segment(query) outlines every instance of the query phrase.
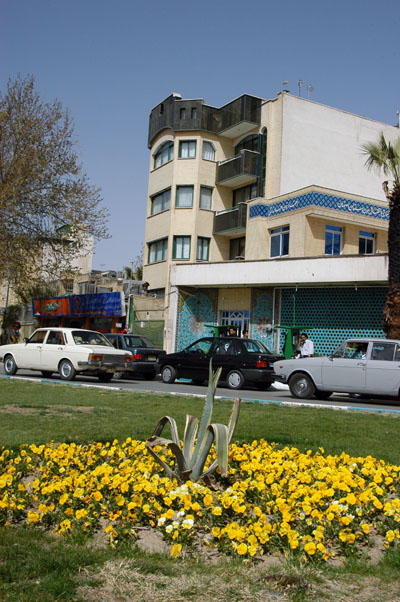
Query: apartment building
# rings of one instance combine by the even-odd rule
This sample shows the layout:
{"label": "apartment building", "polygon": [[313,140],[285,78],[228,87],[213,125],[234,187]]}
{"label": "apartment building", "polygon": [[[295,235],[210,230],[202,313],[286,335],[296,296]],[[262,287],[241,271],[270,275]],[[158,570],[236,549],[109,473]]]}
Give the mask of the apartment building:
{"label": "apartment building", "polygon": [[208,106],[201,99],[187,100],[173,93],[151,111],[149,129],[150,167],[143,279],[150,283],[149,290],[165,296],[166,346],[169,351],[182,347],[199,337],[210,333],[210,324],[236,323],[272,348],[282,348],[285,330],[280,327],[298,324],[305,327],[316,344],[317,352],[327,353],[347,335],[381,336],[381,315],[387,286],[387,232],[389,212],[381,184],[381,175],[365,170],[361,145],[376,140],[381,132],[391,141],[399,136],[398,128],[281,92],[275,99],[267,100],[246,94],[219,108]]}

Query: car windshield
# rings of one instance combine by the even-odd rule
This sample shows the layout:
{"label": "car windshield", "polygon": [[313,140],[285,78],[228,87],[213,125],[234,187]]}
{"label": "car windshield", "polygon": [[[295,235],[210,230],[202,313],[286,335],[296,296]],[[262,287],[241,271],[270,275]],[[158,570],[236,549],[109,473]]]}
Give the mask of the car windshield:
{"label": "car windshield", "polygon": [[250,339],[241,339],[241,341],[244,345],[246,349],[247,352],[254,353],[266,353],[271,354],[271,353],[268,349],[261,341]]}
{"label": "car windshield", "polygon": [[188,347],[187,347],[185,351],[189,353],[196,352],[202,352],[205,354],[207,354],[212,346],[213,340],[212,338],[208,339],[201,339],[195,342]]}
{"label": "car windshield", "polygon": [[99,345],[112,347],[112,344],[100,333],[92,331],[78,330],[72,332],[73,339],[76,345],[84,344],[87,345]]}

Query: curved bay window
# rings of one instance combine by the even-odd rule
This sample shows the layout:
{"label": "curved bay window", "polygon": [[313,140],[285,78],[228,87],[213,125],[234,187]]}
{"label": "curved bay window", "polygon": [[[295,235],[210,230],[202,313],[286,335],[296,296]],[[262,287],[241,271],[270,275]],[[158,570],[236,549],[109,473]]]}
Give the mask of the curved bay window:
{"label": "curved bay window", "polygon": [[154,169],[159,167],[172,160],[173,158],[173,149],[174,145],[173,141],[167,141],[160,146],[154,154]]}

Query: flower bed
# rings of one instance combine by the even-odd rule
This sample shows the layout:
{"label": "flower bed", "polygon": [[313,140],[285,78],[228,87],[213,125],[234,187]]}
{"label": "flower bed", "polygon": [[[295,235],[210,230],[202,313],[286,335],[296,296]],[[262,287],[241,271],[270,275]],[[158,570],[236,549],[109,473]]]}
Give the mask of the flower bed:
{"label": "flower bed", "polygon": [[[295,448],[277,449],[263,440],[247,445],[231,445],[229,459],[230,465],[228,477],[217,482],[218,488],[212,489],[203,484],[187,482],[183,485],[166,477],[147,452],[143,442],[128,439],[124,442],[94,443],[89,445],[59,444],[21,446],[18,454],[3,448],[0,453],[0,525],[21,523],[42,526],[61,536],[87,537],[103,528],[112,546],[136,536],[138,526],[158,529],[171,547],[171,555],[176,556],[201,542],[208,547],[215,547],[223,552],[250,558],[277,551],[304,559],[316,558],[326,560],[333,556],[348,555],[379,541],[386,547],[400,545],[400,466],[394,466],[370,457],[328,456],[322,448],[318,453],[301,453]],[[167,456],[167,461],[173,463],[173,458]]]}

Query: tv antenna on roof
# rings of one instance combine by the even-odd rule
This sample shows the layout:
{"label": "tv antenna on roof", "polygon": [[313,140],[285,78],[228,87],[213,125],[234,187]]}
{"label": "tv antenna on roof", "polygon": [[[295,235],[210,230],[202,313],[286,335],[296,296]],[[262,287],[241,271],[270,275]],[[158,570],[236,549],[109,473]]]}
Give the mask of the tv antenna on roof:
{"label": "tv antenna on roof", "polygon": [[298,83],[299,93],[299,97],[301,97],[301,90],[302,86],[305,82],[305,80],[300,80],[299,78]]}
{"label": "tv antenna on roof", "polygon": [[310,99],[310,95],[313,89],[314,89],[313,85],[309,84],[307,87],[307,98]]}

